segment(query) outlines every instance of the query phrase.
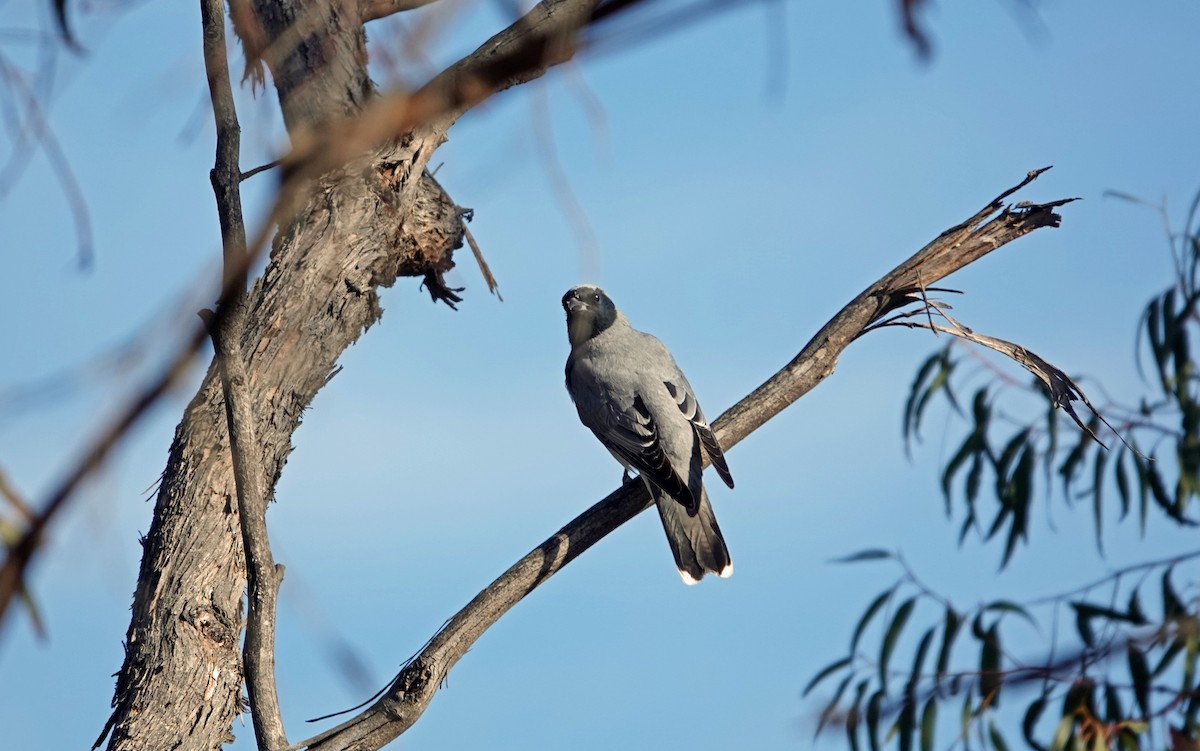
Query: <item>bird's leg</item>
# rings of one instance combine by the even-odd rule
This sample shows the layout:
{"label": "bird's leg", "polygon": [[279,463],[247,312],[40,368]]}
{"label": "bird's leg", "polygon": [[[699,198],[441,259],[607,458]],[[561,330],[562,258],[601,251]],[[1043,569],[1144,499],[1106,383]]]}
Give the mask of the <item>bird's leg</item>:
{"label": "bird's leg", "polygon": [[622,484],[626,483],[633,479],[628,467],[623,468],[622,480]]}

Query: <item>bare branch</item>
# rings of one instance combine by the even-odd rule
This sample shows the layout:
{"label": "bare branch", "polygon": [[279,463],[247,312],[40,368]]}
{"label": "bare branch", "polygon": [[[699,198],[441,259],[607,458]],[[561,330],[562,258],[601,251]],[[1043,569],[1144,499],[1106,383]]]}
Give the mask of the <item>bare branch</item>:
{"label": "bare branch", "polygon": [[[375,98],[360,114],[322,128],[293,134],[293,150],[284,160],[289,180],[301,183],[342,166],[380,144],[410,134],[417,126],[442,133],[466,111],[498,92],[543,75],[548,68],[571,59],[579,48],[579,32],[599,17],[598,0],[543,0],[525,15],[414,92],[397,92]],[[620,0],[621,9],[641,0]]]}
{"label": "bare branch", "polygon": [[208,318],[222,384],[243,547],[246,559],[248,610],[243,662],[254,730],[259,749],[281,749],[288,744],[279,706],[274,667],[276,607],[284,569],[274,564],[266,523],[268,492],[262,468],[252,455],[259,442],[241,341],[244,331],[245,292],[248,258],[240,192],[240,132],[229,74],[224,29],[223,0],[201,0],[205,63],[217,135],[215,165],[210,175],[222,231],[224,266],[224,293],[218,305],[226,313],[217,324],[215,315]]}
{"label": "bare branch", "polygon": [[[327,732],[295,746],[330,751],[345,749],[377,749],[402,734],[421,716],[449,671],[479,637],[509,609],[588,548],[648,507],[650,500],[642,482],[630,481],[576,518],[512,566],[458,613],[407,663],[384,695],[364,712]],[[963,223],[947,231],[850,302],[820,330],[788,365],[712,423],[721,445],[730,448],[832,374],[839,354],[878,318],[911,297],[922,279],[932,283],[1039,227],[1057,226],[1062,218],[1051,210],[1065,201],[1016,209],[1004,208],[1002,200],[1037,177],[1039,169]]]}

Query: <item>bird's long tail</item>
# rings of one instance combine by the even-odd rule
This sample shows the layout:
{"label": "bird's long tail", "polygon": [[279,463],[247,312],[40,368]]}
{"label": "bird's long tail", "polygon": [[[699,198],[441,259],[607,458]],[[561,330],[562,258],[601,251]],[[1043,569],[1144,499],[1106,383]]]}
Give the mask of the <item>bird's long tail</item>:
{"label": "bird's long tail", "polygon": [[689,515],[685,507],[647,481],[650,491],[653,496],[681,577],[686,584],[694,585],[709,571],[723,578],[732,576],[733,568],[731,558],[706,493],[702,488],[699,509],[695,515]]}

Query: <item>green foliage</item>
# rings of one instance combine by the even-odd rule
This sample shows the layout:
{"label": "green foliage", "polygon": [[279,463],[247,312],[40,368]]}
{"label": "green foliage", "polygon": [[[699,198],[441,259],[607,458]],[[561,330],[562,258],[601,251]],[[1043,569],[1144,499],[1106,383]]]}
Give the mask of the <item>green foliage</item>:
{"label": "green foliage", "polygon": [[[1124,569],[1082,590],[1024,604],[998,599],[962,611],[925,586],[897,553],[886,558],[902,570],[897,580],[867,605],[854,630],[849,651],[817,673],[804,690],[805,696],[827,683],[838,687],[821,711],[821,728],[840,723],[852,748],[878,749],[894,740],[901,751],[936,748],[939,704],[961,702],[958,744],[1006,751],[1017,738],[1036,751],[1100,751],[1107,748],[1136,749],[1153,742],[1152,727],[1172,727],[1189,740],[1200,736],[1200,687],[1196,683],[1200,654],[1200,615],[1195,598],[1183,600],[1171,580],[1175,566],[1200,560],[1200,551],[1173,559],[1150,562]],[[1006,647],[1015,628],[1022,639],[1039,623],[1055,621],[1066,612],[1073,614],[1074,636],[1061,639],[1072,646],[1047,660],[1033,663],[1016,659]],[[1020,732],[1007,731],[995,719],[1003,695],[1022,689],[1037,689],[1024,707]],[[880,555],[847,558],[854,563],[884,560]],[[1147,597],[1156,600],[1156,611],[1148,614],[1142,604]],[[913,644],[909,659],[902,657],[901,644]],[[1042,722],[1055,709],[1059,713],[1052,726]],[[921,631],[910,626],[923,620],[933,622]],[[847,700],[846,688],[857,686]],[[1052,727],[1049,738],[1038,735]]]}
{"label": "green foliage", "polygon": [[[1136,564],[1058,596],[1023,602],[996,600],[962,609],[924,585],[898,553],[873,549],[839,559],[839,563],[883,562],[901,568],[898,578],[870,601],[854,627],[848,652],[819,672],[804,690],[806,695],[827,684],[837,686],[822,710],[820,728],[842,726],[852,749],[895,743],[901,751],[953,746],[1008,751],[1015,742],[1038,751],[1131,751],[1168,746],[1174,751],[1200,748],[1200,688],[1196,668],[1200,653],[1200,596],[1195,574],[1200,552]],[[1111,400],[1085,424],[1067,418],[1041,379],[1024,386],[998,371],[988,383],[967,389],[964,360],[975,355],[955,340],[923,361],[912,382],[902,419],[906,451],[919,442],[922,421],[933,404],[944,404],[966,424],[940,475],[946,517],[956,521],[958,540],[1001,541],[1002,570],[1028,541],[1035,503],[1049,503],[1056,497],[1090,512],[1097,547],[1103,554],[1104,520],[1135,521],[1143,532],[1152,515],[1184,528],[1197,525],[1200,490],[1200,372],[1192,356],[1200,328],[1200,197],[1196,196],[1184,232],[1170,236],[1175,281],[1146,305],[1138,326],[1138,365],[1149,391],[1132,407]],[[1043,659],[1017,658],[1005,645],[1030,642],[1031,632],[1049,643]],[[947,730],[950,707],[958,708],[958,736],[939,739]],[[1014,419],[1016,399],[1024,399],[1029,420]],[[1018,708],[1019,729],[1004,726]],[[1174,579],[1186,571],[1182,591]],[[1002,697],[1010,709],[998,715]]]}

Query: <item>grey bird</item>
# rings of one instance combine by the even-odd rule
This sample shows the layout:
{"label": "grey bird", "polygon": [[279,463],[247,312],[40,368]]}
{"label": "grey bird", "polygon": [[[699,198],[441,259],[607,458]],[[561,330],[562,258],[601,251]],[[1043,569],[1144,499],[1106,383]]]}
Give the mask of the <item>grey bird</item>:
{"label": "grey bird", "polygon": [[593,285],[578,285],[562,297],[571,349],[566,365],[566,385],[581,420],[624,467],[638,472],[654,499],[682,580],[689,585],[697,583],[708,571],[725,578],[732,574],[732,562],[702,481],[702,458],[706,456],[728,487],[734,486],[723,452],[689,384],[669,351],[656,337],[634,329],[604,291]]}

